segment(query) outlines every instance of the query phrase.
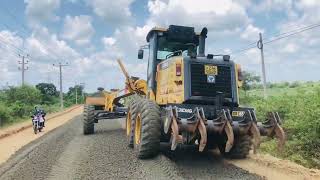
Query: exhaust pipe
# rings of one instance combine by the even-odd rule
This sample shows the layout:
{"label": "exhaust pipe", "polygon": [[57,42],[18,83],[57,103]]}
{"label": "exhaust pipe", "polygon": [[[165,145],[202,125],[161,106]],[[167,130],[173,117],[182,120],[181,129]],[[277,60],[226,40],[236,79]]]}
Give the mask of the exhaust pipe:
{"label": "exhaust pipe", "polygon": [[199,38],[199,43],[198,56],[200,57],[204,57],[205,55],[205,40],[207,37],[207,33],[208,31],[206,27],[204,27],[201,32]]}

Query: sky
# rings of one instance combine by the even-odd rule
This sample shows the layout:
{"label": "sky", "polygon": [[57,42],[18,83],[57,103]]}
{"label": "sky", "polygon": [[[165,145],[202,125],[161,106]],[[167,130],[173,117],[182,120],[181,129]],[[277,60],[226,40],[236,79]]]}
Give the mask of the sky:
{"label": "sky", "polygon": [[[28,69],[25,73],[25,82],[31,85],[35,85],[40,82],[59,83],[59,75],[58,68],[52,65],[60,62],[70,64],[63,68],[63,85],[64,91],[75,84],[84,83],[86,92],[94,92],[99,86],[106,89],[117,88],[124,89],[124,78],[116,62],[116,58],[121,58],[131,75],[146,79],[147,59],[137,60],[137,52],[140,46],[146,44],[145,36],[151,28],[156,26],[167,27],[172,24],[178,25],[193,26],[198,32],[204,27],[208,27],[208,33],[206,53],[215,54],[231,54],[231,58],[237,63],[241,64],[243,70],[261,75],[260,54],[259,49],[254,47],[261,31],[264,41],[276,39],[278,35],[320,23],[320,0],[266,0],[262,1],[254,0],[179,0],[0,0],[0,88],[10,85],[21,85],[21,72],[18,68],[20,59],[19,55],[28,56]],[[320,75],[319,53],[320,49],[320,27],[269,43],[264,46],[267,80],[269,82],[294,81],[320,81]],[[253,47],[246,51],[240,51],[249,47]]]}

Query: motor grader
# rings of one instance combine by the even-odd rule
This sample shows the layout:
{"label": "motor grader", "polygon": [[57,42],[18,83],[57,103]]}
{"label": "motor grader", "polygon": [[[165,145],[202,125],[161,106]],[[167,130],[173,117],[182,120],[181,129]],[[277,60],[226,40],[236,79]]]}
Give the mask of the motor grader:
{"label": "motor grader", "polygon": [[[196,33],[193,27],[170,25],[169,28],[153,28],[146,36],[148,55],[148,65],[146,87],[142,91],[136,92],[129,105],[126,120],[126,133],[129,146],[133,147],[138,158],[151,158],[159,153],[160,143],[169,143],[172,151],[180,144],[196,146],[200,152],[218,147],[222,154],[231,158],[245,158],[253,147],[254,152],[259,146],[261,136],[275,137],[279,139],[279,147],[284,146],[285,136],[278,113],[274,112],[268,113],[266,119],[262,122],[257,120],[254,108],[240,106],[239,97],[239,89],[242,84],[241,66],[231,61],[229,55],[223,55],[205,54],[205,44],[208,29],[204,27],[200,33]],[[143,59],[144,52],[142,48],[138,52],[138,58]],[[126,86],[135,85],[127,78]],[[124,69],[123,64],[120,69]]]}
{"label": "motor grader", "polygon": [[109,91],[102,91],[102,96],[96,97],[91,96],[87,97],[84,108],[83,123],[83,133],[86,135],[94,133],[94,124],[100,120],[107,119],[112,119],[125,117],[127,113],[127,109],[124,104],[119,101],[126,97],[130,96],[134,94],[138,94],[143,95],[146,90],[146,81],[133,76],[129,76],[121,61],[119,59],[118,62],[126,78],[126,84],[125,89],[121,90],[117,89],[112,89]]}
{"label": "motor grader", "polygon": [[127,108],[121,103],[119,102],[121,98],[131,95],[128,93],[122,93],[126,90],[111,89],[110,91],[102,91],[102,96],[96,97],[91,96],[87,97],[86,98],[84,109],[83,124],[83,132],[85,135],[94,133],[94,124],[99,122],[97,121],[101,120],[106,119],[111,119],[125,117],[127,112]]}

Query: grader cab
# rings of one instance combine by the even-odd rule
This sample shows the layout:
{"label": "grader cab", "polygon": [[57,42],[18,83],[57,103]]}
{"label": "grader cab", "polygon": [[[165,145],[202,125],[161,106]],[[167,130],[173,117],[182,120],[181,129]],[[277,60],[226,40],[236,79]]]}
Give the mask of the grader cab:
{"label": "grader cab", "polygon": [[[239,97],[239,89],[242,85],[242,81],[240,65],[233,62],[228,55],[205,54],[205,43],[207,35],[207,28],[203,28],[200,33],[196,33],[192,27],[170,25],[168,29],[160,28],[153,28],[148,34],[146,38],[148,44],[147,47],[149,51],[146,87],[136,91],[129,105],[126,120],[126,132],[129,146],[134,148],[138,158],[149,158],[159,153],[160,142],[171,144],[171,150],[175,150],[179,144],[192,145],[198,146],[199,151],[209,150],[218,147],[223,155],[235,158],[245,158],[252,147],[255,151],[259,146],[261,136],[275,137],[279,139],[279,147],[283,147],[285,136],[278,113],[270,112],[264,122],[258,121],[254,108],[240,106]],[[122,64],[121,68],[127,78],[126,84],[133,87]],[[139,49],[138,58],[143,59],[143,50]]]}

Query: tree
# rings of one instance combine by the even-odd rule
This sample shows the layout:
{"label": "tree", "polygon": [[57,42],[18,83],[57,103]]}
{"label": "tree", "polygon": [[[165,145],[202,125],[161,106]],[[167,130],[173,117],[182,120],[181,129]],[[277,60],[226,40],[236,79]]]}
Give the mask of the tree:
{"label": "tree", "polygon": [[69,87],[69,89],[66,95],[65,96],[65,102],[66,106],[69,106],[75,103],[76,101],[76,93],[77,95],[77,101],[78,103],[82,103],[83,101],[83,96],[82,98],[83,90],[84,87],[80,85],[76,85],[73,87]]}
{"label": "tree", "polygon": [[45,104],[49,104],[54,102],[54,98],[58,95],[58,93],[54,84],[50,83],[40,83],[36,85],[36,88],[41,92],[42,98],[42,103]]}
{"label": "tree", "polygon": [[34,87],[26,85],[22,85],[24,86],[16,87],[10,87],[9,89],[5,90],[6,97],[6,103],[12,110],[12,115],[16,117],[22,117],[29,114],[29,113],[33,111],[34,106],[41,103],[41,92],[37,89]]}
{"label": "tree", "polygon": [[97,88],[98,92],[100,92],[104,91],[104,88],[103,87],[99,87]]}
{"label": "tree", "polygon": [[79,85],[75,85],[74,87],[69,87],[69,90],[67,94],[69,96],[74,95],[77,90],[77,94],[80,95],[82,94],[83,90],[83,86]]}
{"label": "tree", "polygon": [[22,104],[31,105],[39,104],[41,101],[41,92],[37,89],[31,86],[25,85],[18,87],[11,87],[7,90],[5,90],[5,91],[7,98],[7,103],[9,104],[14,103],[18,101],[22,103]]}
{"label": "tree", "polygon": [[242,72],[243,80],[243,85],[242,87],[245,92],[245,93],[250,89],[252,88],[252,85],[254,85],[258,83],[260,83],[261,79],[260,76],[256,75],[253,73],[245,71]]}

